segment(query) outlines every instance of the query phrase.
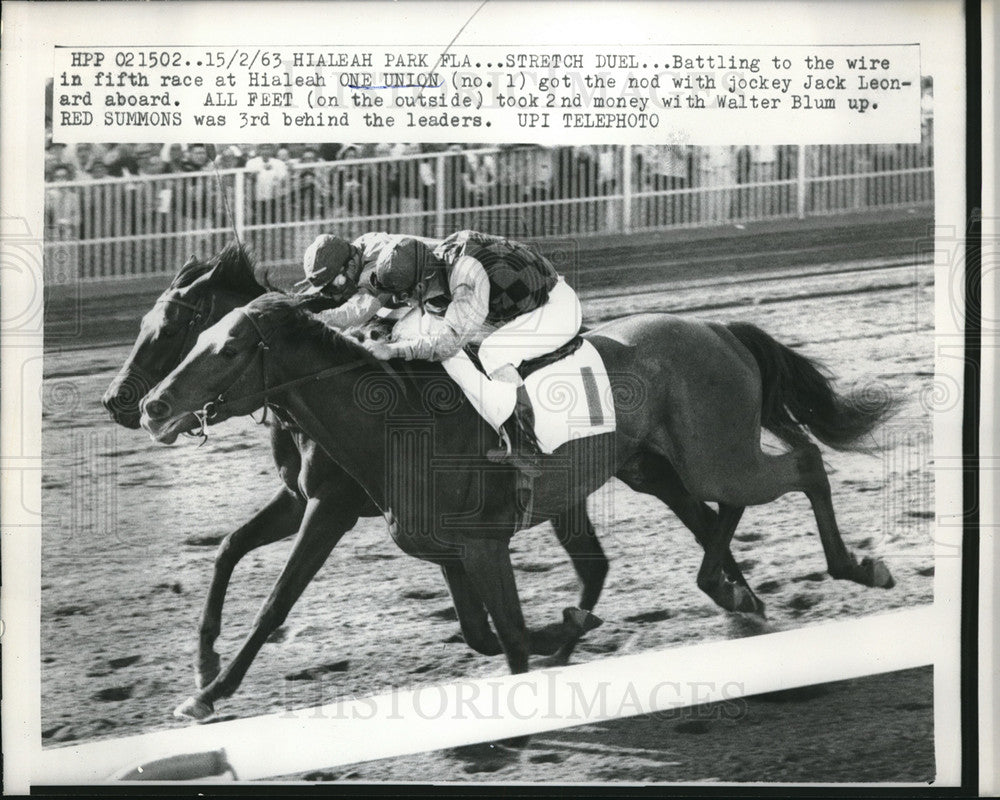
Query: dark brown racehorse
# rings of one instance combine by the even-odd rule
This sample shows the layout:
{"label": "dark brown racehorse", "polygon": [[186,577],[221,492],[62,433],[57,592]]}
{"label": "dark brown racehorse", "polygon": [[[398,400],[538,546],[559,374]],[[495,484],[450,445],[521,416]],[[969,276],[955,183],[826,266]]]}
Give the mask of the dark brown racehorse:
{"label": "dark brown racehorse", "polygon": [[[518,522],[512,469],[490,465],[484,454],[491,441],[487,427],[462,397],[440,401],[427,385],[448,385],[440,366],[384,365],[354,340],[329,330],[292,297],[268,293],[231,312],[205,333],[181,364],[144,398],[141,425],[160,441],[169,442],[203,424],[253,412],[267,402],[282,418],[320,445],[367,492],[387,521],[393,539],[405,552],[443,566],[463,629],[474,642],[491,637],[488,612],[513,673],[526,671],[532,642],[521,613],[507,544]],[[545,460],[536,484],[533,522],[560,521],[614,474],[636,489],[659,494],[663,482],[677,480],[692,501],[720,503],[713,529],[698,536],[705,549],[697,584],[724,609],[755,612],[760,604],[746,585],[727,579],[723,569],[731,539],[745,506],[769,502],[790,491],[803,491],[812,503],[831,576],[888,588],[893,580],[883,563],[867,558],[858,563],[840,538],[820,449],[808,439],[804,425],[822,442],[841,449],[856,447],[895,407],[891,396],[864,404],[858,396],[839,396],[813,364],[751,325],[708,325],[663,314],[647,314],[610,323],[586,334],[608,366],[617,400],[617,432],[569,442]],[[215,701],[232,693],[283,609],[264,608],[265,621],[217,678],[184,704],[183,711],[195,717],[210,714]],[[760,448],[761,422],[792,448],[777,456]],[[310,500],[302,530],[309,528]]]}
{"label": "dark brown racehorse", "polygon": [[[266,425],[281,485],[259,513],[224,538],[216,554],[213,576],[201,618],[196,673],[198,687],[209,685],[219,673],[220,659],[213,647],[221,631],[221,616],[228,585],[236,565],[249,551],[294,535],[301,526],[308,498],[321,495],[326,500],[317,514],[316,532],[310,540],[308,564],[297,550],[285,568],[281,585],[292,598],[288,603],[289,609],[342,535],[353,527],[359,518],[379,513],[364,490],[307,437],[271,418]],[[103,403],[117,423],[132,429],[139,429],[139,404],[146,393],[184,359],[202,332],[231,311],[267,291],[257,278],[251,259],[241,247],[232,244],[207,263],[191,257],[143,318],[138,336],[126,361],[104,395]]]}
{"label": "dark brown racehorse", "polygon": [[[299,533],[299,539],[240,654],[248,667],[257,646],[282,621],[338,541],[361,518],[381,513],[361,486],[299,429],[272,416],[266,424],[281,485],[267,504],[247,522],[225,537],[216,555],[214,572],[200,621],[196,676],[199,688],[208,686],[220,672],[220,658],[213,648],[221,630],[221,616],[228,585],[236,565],[251,550]],[[126,361],[102,399],[115,422],[132,429],[139,427],[139,403],[148,391],[182,361],[202,333],[223,316],[266,292],[246,252],[233,244],[207,263],[190,258],[143,319],[138,337]],[[588,515],[583,501],[553,522],[557,538],[569,554],[581,584],[579,608],[591,612],[597,603],[609,567]],[[660,476],[644,489],[662,498],[701,541],[712,534],[717,513],[685,492],[668,464],[662,462]],[[564,663],[572,652],[581,617],[535,632],[532,649],[543,654],[559,647],[555,661]],[[491,631],[462,626],[466,642],[483,654],[499,654],[503,650]],[[725,570],[730,579],[750,590],[727,548]],[[444,572],[450,584],[461,581],[454,569]],[[763,613],[763,603],[757,600],[757,612]],[[310,501],[315,506],[305,518]]]}

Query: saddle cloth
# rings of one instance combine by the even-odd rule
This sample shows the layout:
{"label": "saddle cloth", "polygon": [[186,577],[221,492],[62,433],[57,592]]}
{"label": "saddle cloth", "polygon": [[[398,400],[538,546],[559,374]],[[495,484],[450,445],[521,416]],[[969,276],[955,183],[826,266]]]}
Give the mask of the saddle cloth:
{"label": "saddle cloth", "polygon": [[[569,441],[616,430],[615,411],[610,382],[601,356],[593,345],[580,337],[576,337],[554,353],[525,362],[519,369],[533,409],[535,420],[535,435],[542,453],[550,454]],[[551,356],[566,353],[563,358],[553,361]],[[471,351],[470,356],[479,367],[478,360]]]}
{"label": "saddle cloth", "polygon": [[[568,441],[614,431],[616,427],[614,403],[610,383],[604,363],[595,347],[580,336],[576,336],[566,344],[554,351],[526,361],[518,368],[532,405],[535,419],[535,435],[542,453],[550,454]],[[372,338],[388,337],[396,324],[399,311],[367,323],[365,329]],[[477,353],[479,345],[467,345],[465,351],[476,368],[483,372]]]}

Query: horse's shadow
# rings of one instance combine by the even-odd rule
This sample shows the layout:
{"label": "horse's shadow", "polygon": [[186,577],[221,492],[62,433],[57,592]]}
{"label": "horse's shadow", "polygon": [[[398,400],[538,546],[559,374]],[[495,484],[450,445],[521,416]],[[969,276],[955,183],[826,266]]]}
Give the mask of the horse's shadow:
{"label": "horse's shadow", "polygon": [[506,767],[517,763],[521,760],[528,742],[528,737],[517,737],[519,738],[499,741],[478,743],[450,748],[444,752],[447,756],[463,764],[463,770],[468,774],[489,773],[496,772]]}

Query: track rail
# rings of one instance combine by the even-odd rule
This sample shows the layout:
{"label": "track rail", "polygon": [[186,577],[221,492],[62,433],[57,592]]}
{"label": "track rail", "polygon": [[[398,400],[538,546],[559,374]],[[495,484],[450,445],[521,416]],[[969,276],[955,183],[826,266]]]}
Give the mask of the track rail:
{"label": "track rail", "polygon": [[527,673],[455,682],[263,716],[181,728],[41,751],[33,761],[33,784],[109,783],[115,775],[141,780],[147,769],[156,780],[229,780],[231,776],[206,774],[206,769],[231,770],[239,780],[261,779],[371,760],[543,732],[740,697],[934,664],[935,633],[944,624],[934,605],[876,616],[808,627],[761,636],[682,647]]}
{"label": "track rail", "polygon": [[[819,297],[909,286],[917,284],[919,267],[932,263],[927,259],[916,261],[912,259],[888,258],[881,260],[866,260],[823,265],[791,270],[787,269],[721,278],[633,283],[624,288],[621,284],[602,289],[583,289],[579,291],[587,322],[591,323],[608,321],[625,315],[617,312],[602,313],[601,306],[615,300],[631,300],[642,296],[642,310],[681,313],[717,310],[747,304],[746,291],[741,298],[708,302],[682,299],[689,296],[720,288],[730,290],[743,288],[760,298],[753,303],[783,303],[799,301],[807,297]],[[133,342],[137,324],[134,311],[126,310],[123,317],[112,312],[98,323],[101,327],[80,338],[58,336],[46,339],[46,350],[62,352],[129,345]],[[897,281],[872,280],[864,287],[832,291],[821,289],[821,282],[829,284],[831,279],[863,275],[874,278],[899,276]],[[767,292],[768,287],[779,287],[793,280],[797,289],[793,292]],[[141,298],[146,305],[151,305],[156,295]],[[644,277],[651,278],[648,271]]]}

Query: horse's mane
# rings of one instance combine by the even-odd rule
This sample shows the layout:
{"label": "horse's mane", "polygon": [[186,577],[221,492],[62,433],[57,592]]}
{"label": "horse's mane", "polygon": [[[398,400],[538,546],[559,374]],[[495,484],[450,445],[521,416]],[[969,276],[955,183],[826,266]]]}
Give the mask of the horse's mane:
{"label": "horse's mane", "polygon": [[188,286],[211,269],[213,264],[206,262],[201,262],[194,258],[190,258],[181,268],[170,284],[170,289],[180,289]]}
{"label": "horse's mane", "polygon": [[255,260],[248,250],[239,242],[230,242],[219,254],[204,262],[192,258],[184,264],[170,285],[170,289],[179,289],[189,286],[196,280],[207,274],[211,273],[210,281],[214,287],[230,289],[239,293],[257,297],[272,289],[264,275],[263,280],[258,279]]}
{"label": "horse's mane", "polygon": [[318,296],[304,298],[279,291],[271,291],[254,299],[245,309],[249,313],[258,312],[267,318],[267,327],[280,329],[282,336],[292,341],[312,341],[336,358],[340,363],[363,362],[387,376],[396,384],[411,403],[418,404],[427,369],[441,366],[427,362],[398,362],[392,363],[375,358],[358,340],[327,325],[314,312],[329,308],[329,298]]}
{"label": "horse's mane", "polygon": [[272,290],[257,297],[249,307],[267,316],[269,324],[280,328],[283,334],[295,339],[312,339],[322,346],[342,354],[347,358],[362,359],[381,367],[381,362],[356,340],[323,323],[321,319],[312,312],[324,309],[325,305],[325,298],[302,298],[276,290]]}

